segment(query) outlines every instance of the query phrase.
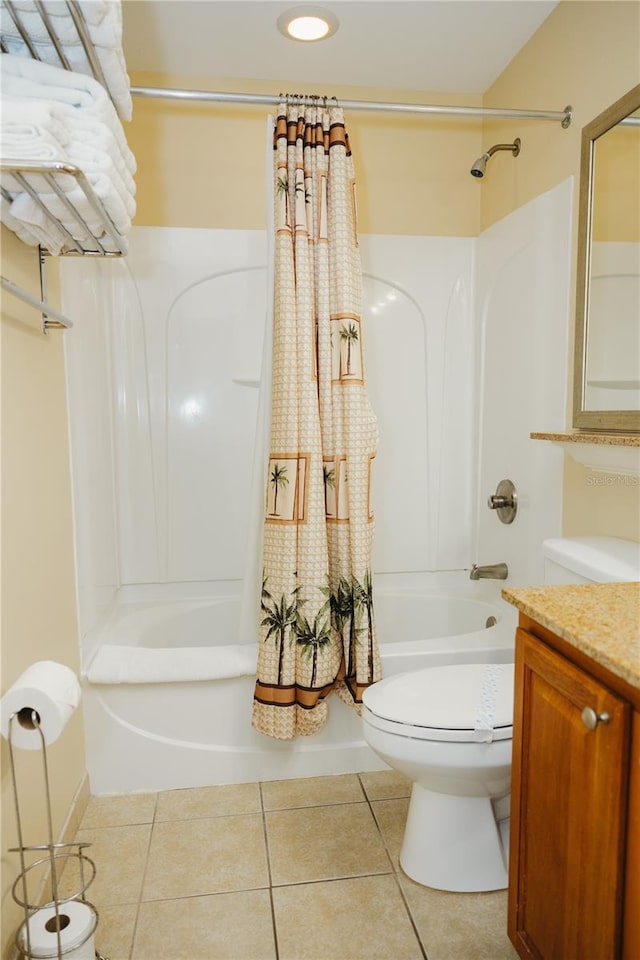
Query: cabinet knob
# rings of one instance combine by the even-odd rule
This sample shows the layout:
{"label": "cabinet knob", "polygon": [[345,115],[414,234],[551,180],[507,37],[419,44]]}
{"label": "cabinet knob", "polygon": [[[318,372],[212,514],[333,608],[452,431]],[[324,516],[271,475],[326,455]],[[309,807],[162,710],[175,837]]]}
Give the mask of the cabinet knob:
{"label": "cabinet knob", "polygon": [[594,730],[597,726],[599,722],[605,724],[609,722],[611,716],[607,713],[603,712],[597,715],[596,711],[589,707],[585,707],[582,711],[581,716],[583,723],[590,730]]}

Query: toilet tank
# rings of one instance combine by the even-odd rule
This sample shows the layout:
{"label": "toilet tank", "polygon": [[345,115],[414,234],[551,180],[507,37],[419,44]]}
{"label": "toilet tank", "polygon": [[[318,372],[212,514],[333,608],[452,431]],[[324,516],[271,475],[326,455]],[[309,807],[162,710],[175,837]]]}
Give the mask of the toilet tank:
{"label": "toilet tank", "polygon": [[574,583],[640,581],[640,543],[613,537],[585,536],[570,538],[557,538],[545,540],[543,544],[545,584],[569,584]]}

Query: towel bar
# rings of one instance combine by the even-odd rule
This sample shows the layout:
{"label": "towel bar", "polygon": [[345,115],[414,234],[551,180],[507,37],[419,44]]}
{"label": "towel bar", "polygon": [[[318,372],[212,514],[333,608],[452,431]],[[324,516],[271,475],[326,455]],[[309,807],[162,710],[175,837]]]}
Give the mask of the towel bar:
{"label": "towel bar", "polygon": [[41,300],[29,293],[21,287],[3,276],[0,278],[2,288],[42,312],[43,324],[43,333],[51,328],[58,329],[62,328],[67,329],[73,327],[73,322],[54,308],[52,308],[46,301]]}

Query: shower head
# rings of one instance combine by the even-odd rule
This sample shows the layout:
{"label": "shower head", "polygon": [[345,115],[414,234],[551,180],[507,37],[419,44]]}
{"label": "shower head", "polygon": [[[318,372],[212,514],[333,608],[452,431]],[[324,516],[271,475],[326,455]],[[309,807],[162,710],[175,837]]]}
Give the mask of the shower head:
{"label": "shower head", "polygon": [[487,162],[490,157],[489,153],[485,153],[482,157],[478,158],[474,163],[470,171],[471,175],[475,177],[480,178],[484,177]]}
{"label": "shower head", "polygon": [[521,142],[520,138],[516,138],[512,144],[498,144],[493,146],[479,158],[473,164],[470,171],[471,175],[477,178],[482,178],[485,174],[486,166],[487,162],[495,152],[503,150],[509,150],[515,158],[520,153]]}

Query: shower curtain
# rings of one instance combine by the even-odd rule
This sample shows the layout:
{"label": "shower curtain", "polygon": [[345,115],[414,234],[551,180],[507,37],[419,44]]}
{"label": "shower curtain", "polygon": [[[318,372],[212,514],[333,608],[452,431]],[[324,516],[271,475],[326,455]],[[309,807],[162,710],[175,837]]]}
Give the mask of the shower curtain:
{"label": "shower curtain", "polygon": [[356,708],[366,687],[380,678],[380,663],[375,633],[371,565],[373,518],[371,506],[371,471],[377,443],[377,424],[367,398],[362,343],[362,280],[358,246],[353,162],[341,108],[318,101],[312,108],[289,102],[280,107],[274,130],[275,222],[274,326],[270,454],[268,463],[258,673],[254,696],[252,724],[261,732],[279,739],[316,733],[327,719],[326,697],[333,691]]}

